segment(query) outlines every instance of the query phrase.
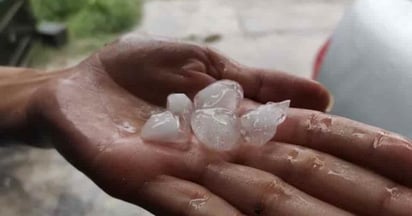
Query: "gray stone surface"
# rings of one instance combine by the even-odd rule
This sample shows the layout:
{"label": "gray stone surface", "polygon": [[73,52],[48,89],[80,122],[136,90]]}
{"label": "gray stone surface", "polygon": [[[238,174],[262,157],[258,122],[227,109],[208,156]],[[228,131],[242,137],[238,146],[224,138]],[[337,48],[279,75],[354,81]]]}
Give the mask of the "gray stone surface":
{"label": "gray stone surface", "polygon": [[[345,7],[352,0],[174,0],[147,1],[144,8],[145,16],[141,26],[136,31],[144,32],[199,42],[209,41],[208,45],[217,49],[238,61],[248,65],[282,70],[306,77],[310,76],[314,56],[320,46],[331,34]],[[85,215],[89,216],[130,215],[151,215],[136,206],[114,199],[104,193],[86,177],[66,162],[59,154],[52,150],[42,150],[25,147],[0,148],[0,216],[10,216],[41,215],[74,216]],[[76,64],[78,60],[73,60],[67,65]]]}
{"label": "gray stone surface", "polygon": [[201,43],[211,36],[218,36],[219,40],[207,44],[217,49],[239,62],[252,66],[281,70],[305,77],[310,77],[314,58],[319,48],[330,36],[343,13],[345,6],[353,1],[349,0],[322,1],[318,0],[245,0],[177,0],[173,1],[151,1],[145,5],[145,16],[142,26],[136,30],[150,34],[179,38],[185,40],[193,40]]}

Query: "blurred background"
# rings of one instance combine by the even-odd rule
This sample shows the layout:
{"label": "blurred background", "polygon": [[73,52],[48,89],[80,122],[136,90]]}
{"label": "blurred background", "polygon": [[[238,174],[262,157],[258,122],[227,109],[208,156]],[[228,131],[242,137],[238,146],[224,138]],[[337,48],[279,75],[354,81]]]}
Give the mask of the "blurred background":
{"label": "blurred background", "polygon": [[[223,53],[244,64],[266,68],[277,69],[305,77],[311,77],[314,59],[319,49],[329,38],[347,6],[353,0],[123,0],[0,0],[0,65],[20,65],[50,70],[75,65],[100,47],[126,32],[153,34],[206,44],[219,50]],[[140,208],[112,198],[104,193],[87,178],[70,165],[55,150],[42,150],[24,147],[0,148],[0,216],[43,215],[72,216],[85,215],[91,216],[98,215],[151,215]]]}
{"label": "blurred background", "polygon": [[124,0],[120,1],[114,0],[0,0],[1,13],[0,18],[1,51],[0,62],[2,64],[28,66],[47,69],[52,68],[56,65],[60,67],[75,64],[80,59],[89,54],[113,39],[119,34],[129,30],[138,25],[141,19],[142,7],[142,0]]}

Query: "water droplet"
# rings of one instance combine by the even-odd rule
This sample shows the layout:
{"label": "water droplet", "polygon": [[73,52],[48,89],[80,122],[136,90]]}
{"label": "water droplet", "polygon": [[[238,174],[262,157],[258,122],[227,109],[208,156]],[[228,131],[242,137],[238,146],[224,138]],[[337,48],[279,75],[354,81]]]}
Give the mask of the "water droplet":
{"label": "water droplet", "polygon": [[[330,132],[333,122],[332,118],[328,116],[329,117],[321,117],[317,114],[312,114],[312,115],[307,124],[307,130],[311,133],[317,131],[325,133]],[[344,134],[344,131],[339,131],[340,134]]]}
{"label": "water droplet", "polygon": [[386,187],[385,189],[391,196],[391,198],[396,198],[400,196],[400,192],[398,188],[396,187]]}
{"label": "water droplet", "polygon": [[295,150],[291,150],[288,154],[288,157],[287,158],[289,162],[295,161],[298,156],[299,156],[299,152]]}
{"label": "water droplet", "polygon": [[208,199],[209,198],[197,198],[199,199],[194,199],[190,200],[189,205],[191,205],[195,210],[196,208],[196,210],[201,208],[204,204],[205,205]]}
{"label": "water droplet", "polygon": [[330,170],[326,173],[329,175],[332,175],[337,177],[342,178],[348,181],[352,181],[351,182],[355,180],[351,179],[349,175],[345,175],[343,172],[339,172],[334,170]]}
{"label": "water droplet", "polygon": [[376,149],[382,144],[383,139],[385,135],[383,132],[379,132],[374,138],[372,146],[375,150]]}
{"label": "water droplet", "polygon": [[314,157],[312,160],[312,168],[315,169],[322,169],[320,168],[324,167],[324,161],[318,158],[319,157]]}
{"label": "water droplet", "polygon": [[118,125],[115,126],[120,130],[123,131],[130,133],[136,133],[136,128],[129,123],[129,122],[125,121],[126,122],[122,122],[122,124]]}
{"label": "water droplet", "polygon": [[355,138],[363,140],[364,139],[367,137],[367,134],[359,132],[355,132],[352,134]]}

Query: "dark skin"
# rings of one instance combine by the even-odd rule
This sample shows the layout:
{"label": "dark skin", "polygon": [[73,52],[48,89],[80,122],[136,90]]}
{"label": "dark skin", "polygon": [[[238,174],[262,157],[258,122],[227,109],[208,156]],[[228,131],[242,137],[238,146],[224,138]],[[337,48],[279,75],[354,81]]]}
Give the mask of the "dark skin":
{"label": "dark skin", "polygon": [[[207,47],[171,41],[155,40],[137,36],[127,36],[107,46],[75,67],[53,73],[45,74],[26,69],[0,68],[0,95],[3,99],[0,103],[0,137],[11,139],[19,139],[33,145],[45,145],[45,140],[71,163],[88,176],[107,193],[120,199],[142,206],[157,215],[360,215],[410,215],[412,208],[412,142],[396,134],[347,119],[322,113],[330,103],[328,93],[319,83],[278,72],[246,67],[235,63]],[[163,109],[168,94],[178,92],[185,93],[191,97],[198,91],[213,82],[221,79],[233,79],[244,87],[246,99],[242,102],[241,111],[252,108],[261,103],[291,99],[293,108],[289,112],[286,122],[281,125],[275,138],[264,146],[240,145],[231,152],[218,152],[206,148],[193,137],[189,144],[151,143],[142,141],[138,132],[153,111]]]}

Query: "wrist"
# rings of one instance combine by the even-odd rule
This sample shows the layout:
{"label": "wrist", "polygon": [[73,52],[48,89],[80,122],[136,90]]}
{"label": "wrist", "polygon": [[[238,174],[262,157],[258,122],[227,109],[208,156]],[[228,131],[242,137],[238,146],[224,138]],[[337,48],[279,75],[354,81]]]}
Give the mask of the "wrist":
{"label": "wrist", "polygon": [[0,98],[3,100],[0,100],[0,140],[27,142],[30,144],[35,141],[34,136],[38,135],[33,125],[30,121],[35,118],[33,115],[32,104],[36,97],[34,96],[37,91],[45,86],[50,81],[60,76],[61,72],[51,73],[44,73],[46,72],[25,68],[16,68],[0,67]]}

